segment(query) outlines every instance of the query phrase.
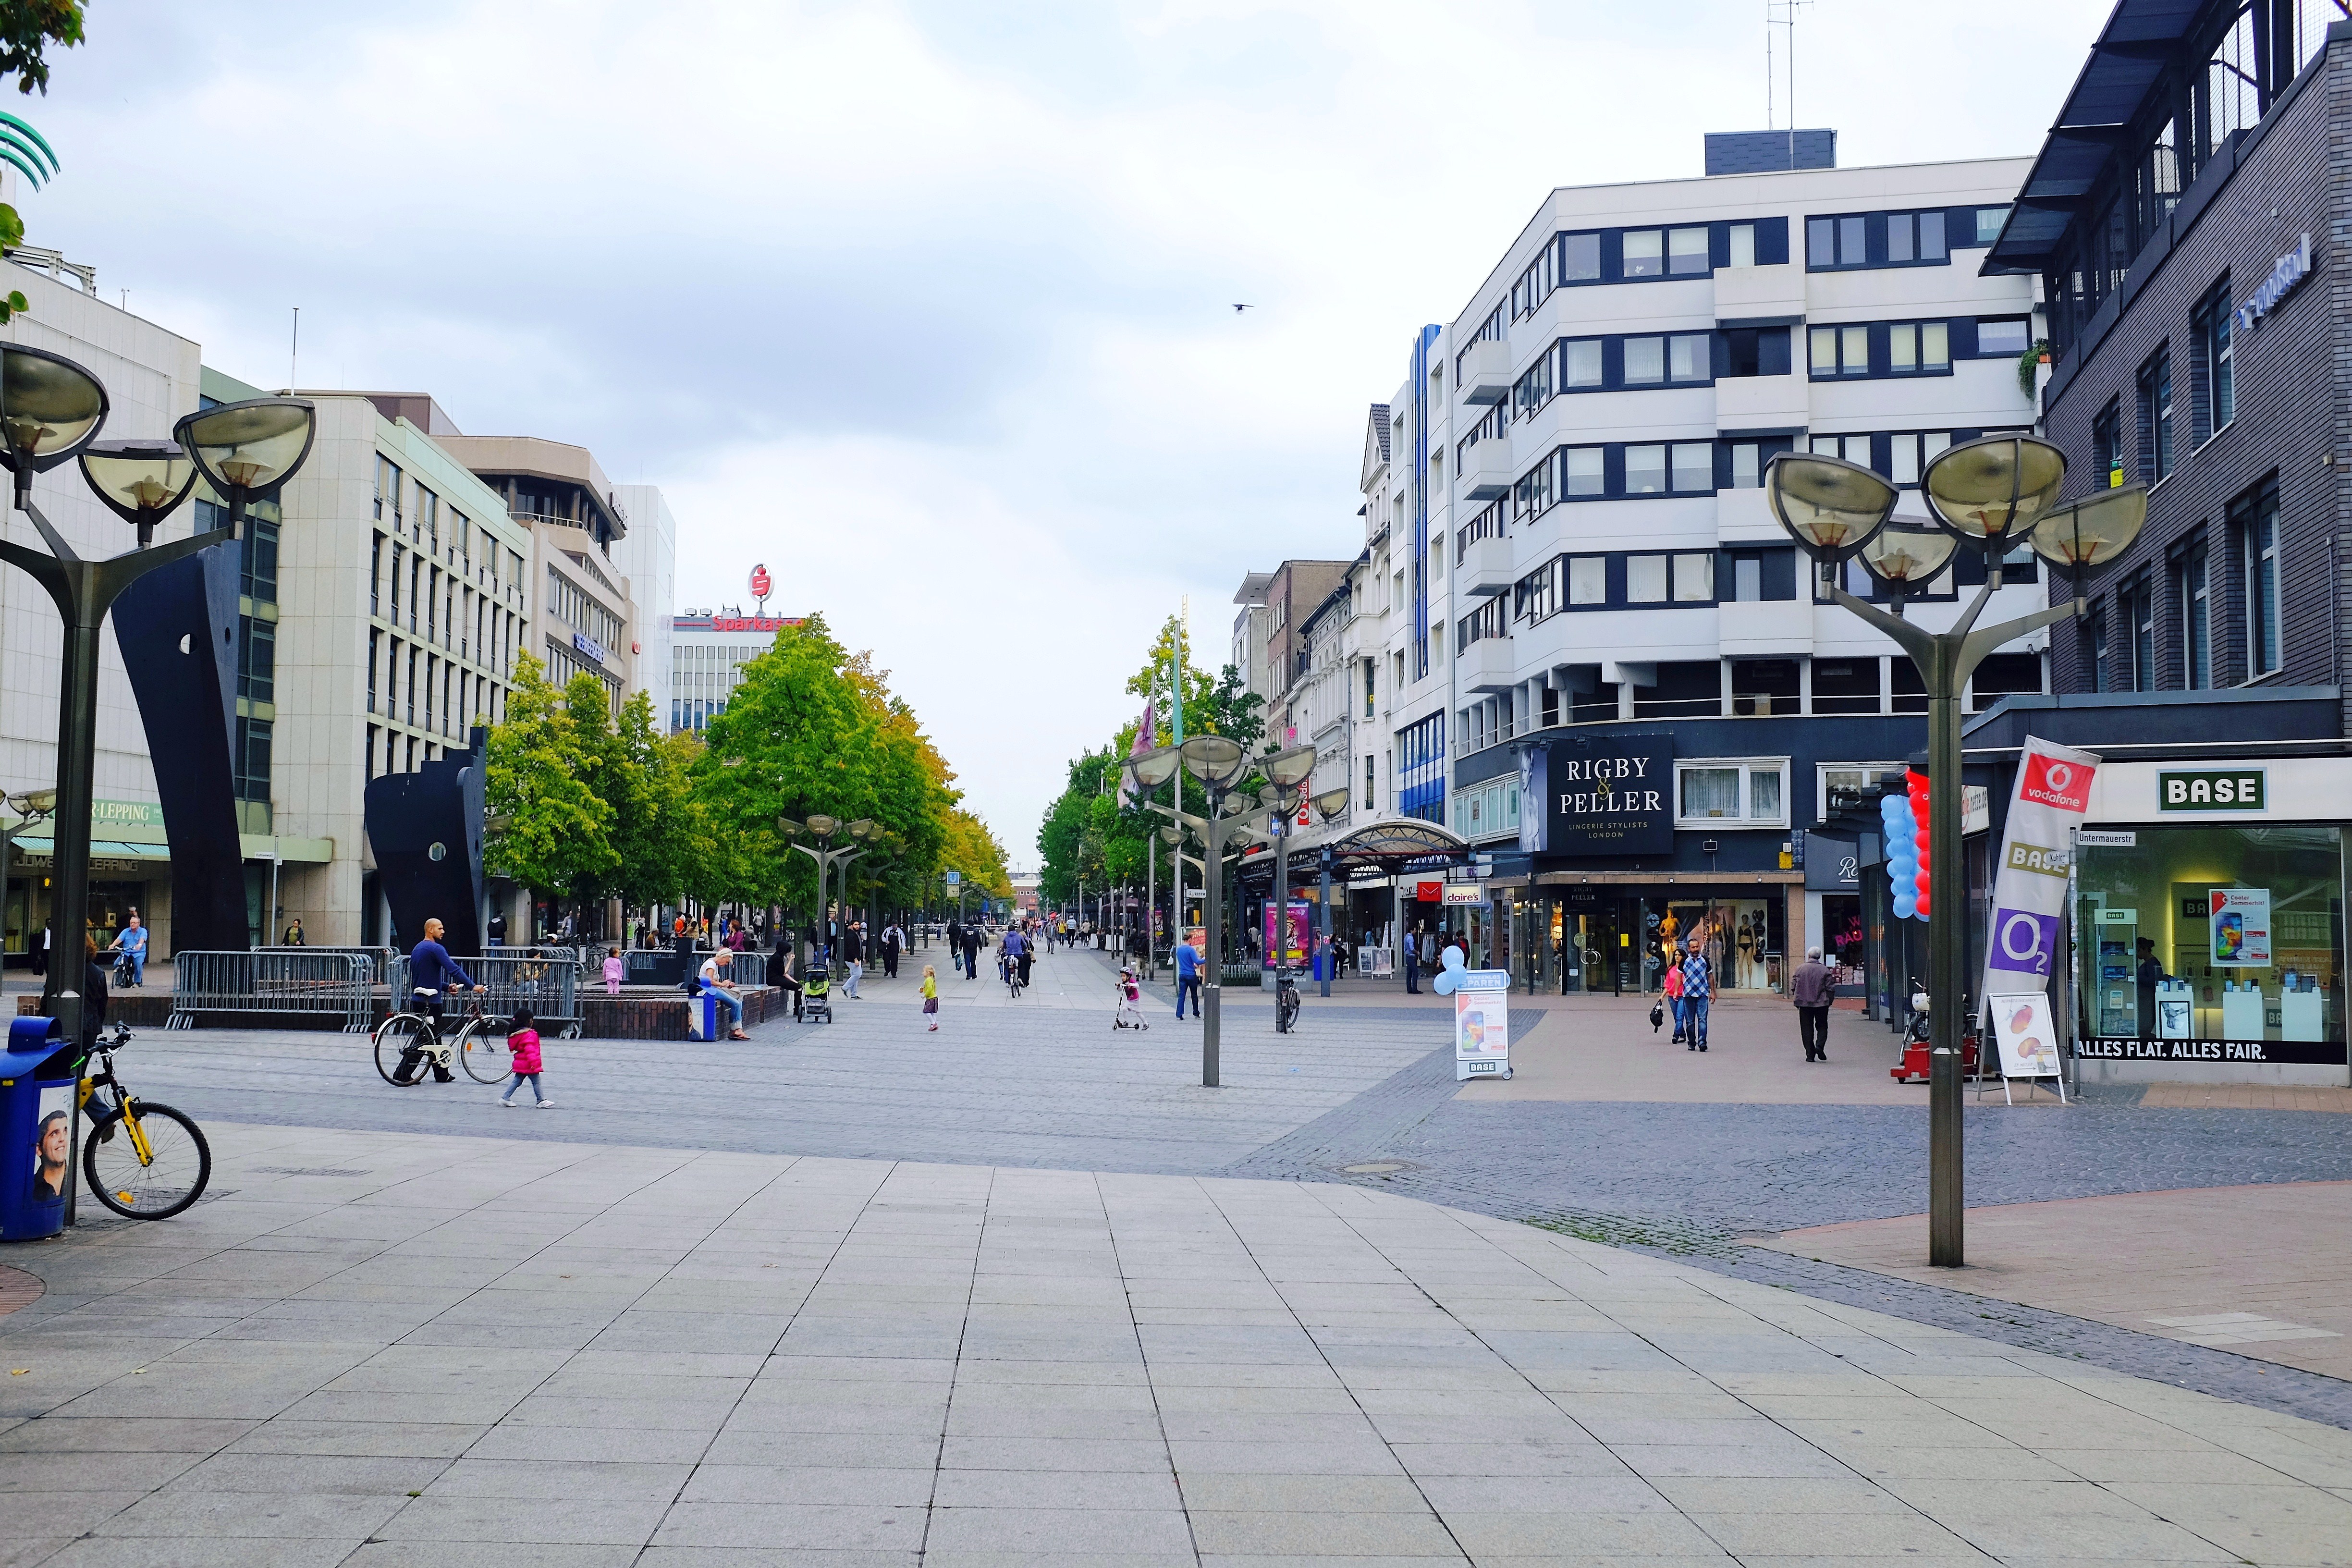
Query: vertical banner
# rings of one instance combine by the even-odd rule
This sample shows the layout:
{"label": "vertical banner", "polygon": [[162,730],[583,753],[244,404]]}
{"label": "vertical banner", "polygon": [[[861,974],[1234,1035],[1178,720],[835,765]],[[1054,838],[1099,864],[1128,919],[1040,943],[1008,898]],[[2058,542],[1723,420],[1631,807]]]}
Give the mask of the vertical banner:
{"label": "vertical banner", "polygon": [[2067,894],[2071,834],[2087,814],[2089,791],[2099,760],[2097,755],[2028,737],[2024,743],[1992,892],[1983,995],[2047,991]]}
{"label": "vertical banner", "polygon": [[1457,1082],[1475,1077],[1510,1078],[1508,1003],[1511,977],[1507,970],[1470,970],[1459,972],[1458,987],[1454,990],[1456,1070]]}

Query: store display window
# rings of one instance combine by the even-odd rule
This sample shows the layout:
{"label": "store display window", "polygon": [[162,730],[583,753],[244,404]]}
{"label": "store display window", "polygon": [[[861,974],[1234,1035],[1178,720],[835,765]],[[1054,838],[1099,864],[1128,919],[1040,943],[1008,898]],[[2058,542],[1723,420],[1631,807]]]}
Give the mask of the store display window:
{"label": "store display window", "polygon": [[2092,1037],[2154,1041],[2284,1042],[2340,1047],[2345,1043],[2343,847],[2338,828],[2315,826],[2243,827],[2201,826],[2147,827],[2100,836],[2121,842],[2084,844],[2078,854],[2077,954],[2084,1025]]}

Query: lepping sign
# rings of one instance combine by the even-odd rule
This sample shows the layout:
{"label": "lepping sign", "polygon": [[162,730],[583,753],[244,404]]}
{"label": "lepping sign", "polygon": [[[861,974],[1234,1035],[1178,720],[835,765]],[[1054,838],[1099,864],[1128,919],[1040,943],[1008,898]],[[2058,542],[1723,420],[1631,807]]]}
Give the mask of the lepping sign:
{"label": "lepping sign", "polygon": [[2071,834],[2087,814],[2090,788],[2099,760],[2095,754],[2029,738],[2025,741],[1994,885],[1983,995],[2045,990],[2056,951],[2059,927],[2067,895]]}

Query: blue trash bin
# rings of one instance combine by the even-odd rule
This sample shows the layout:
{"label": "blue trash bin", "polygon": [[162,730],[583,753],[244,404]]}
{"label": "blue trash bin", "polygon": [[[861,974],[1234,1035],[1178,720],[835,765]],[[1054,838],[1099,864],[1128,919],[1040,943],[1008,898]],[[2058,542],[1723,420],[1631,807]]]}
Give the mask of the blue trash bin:
{"label": "blue trash bin", "polygon": [[38,1240],[62,1232],[72,1158],[73,1104],[79,1076],[55,1019],[27,1016],[11,1020],[7,1052],[0,1053],[0,1241]]}

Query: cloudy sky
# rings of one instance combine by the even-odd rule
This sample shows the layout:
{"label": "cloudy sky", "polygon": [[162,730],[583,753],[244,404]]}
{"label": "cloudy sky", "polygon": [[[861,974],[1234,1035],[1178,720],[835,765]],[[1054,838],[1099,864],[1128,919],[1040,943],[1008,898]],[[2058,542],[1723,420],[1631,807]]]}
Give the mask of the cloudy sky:
{"label": "cloudy sky", "polygon": [[[1696,174],[1703,132],[1766,125],[1764,0],[1412,5],[1365,0],[833,4],[415,1],[394,7],[216,0],[91,0],[87,45],[57,58],[49,98],[17,105],[59,149],[63,177],[25,205],[30,240],[98,267],[101,291],[204,343],[207,362],[252,383],[284,384],[291,307],[301,307],[304,384],[430,390],[468,434],[534,434],[589,445],[615,481],[659,483],[680,521],[679,604],[735,603],[755,559],[778,578],[772,607],[818,609],[892,671],[1018,864],[1034,864],[1035,825],[1069,758],[1116,726],[1153,626],[1186,598],[1203,655],[1227,647],[1238,578],[1288,555],[1352,555],[1364,407],[1398,384],[1414,329],[1454,315],[1550,186]],[[1837,128],[1845,165],[2030,153],[2078,68],[2107,0],[1812,0],[1797,28],[1798,119]]]}

